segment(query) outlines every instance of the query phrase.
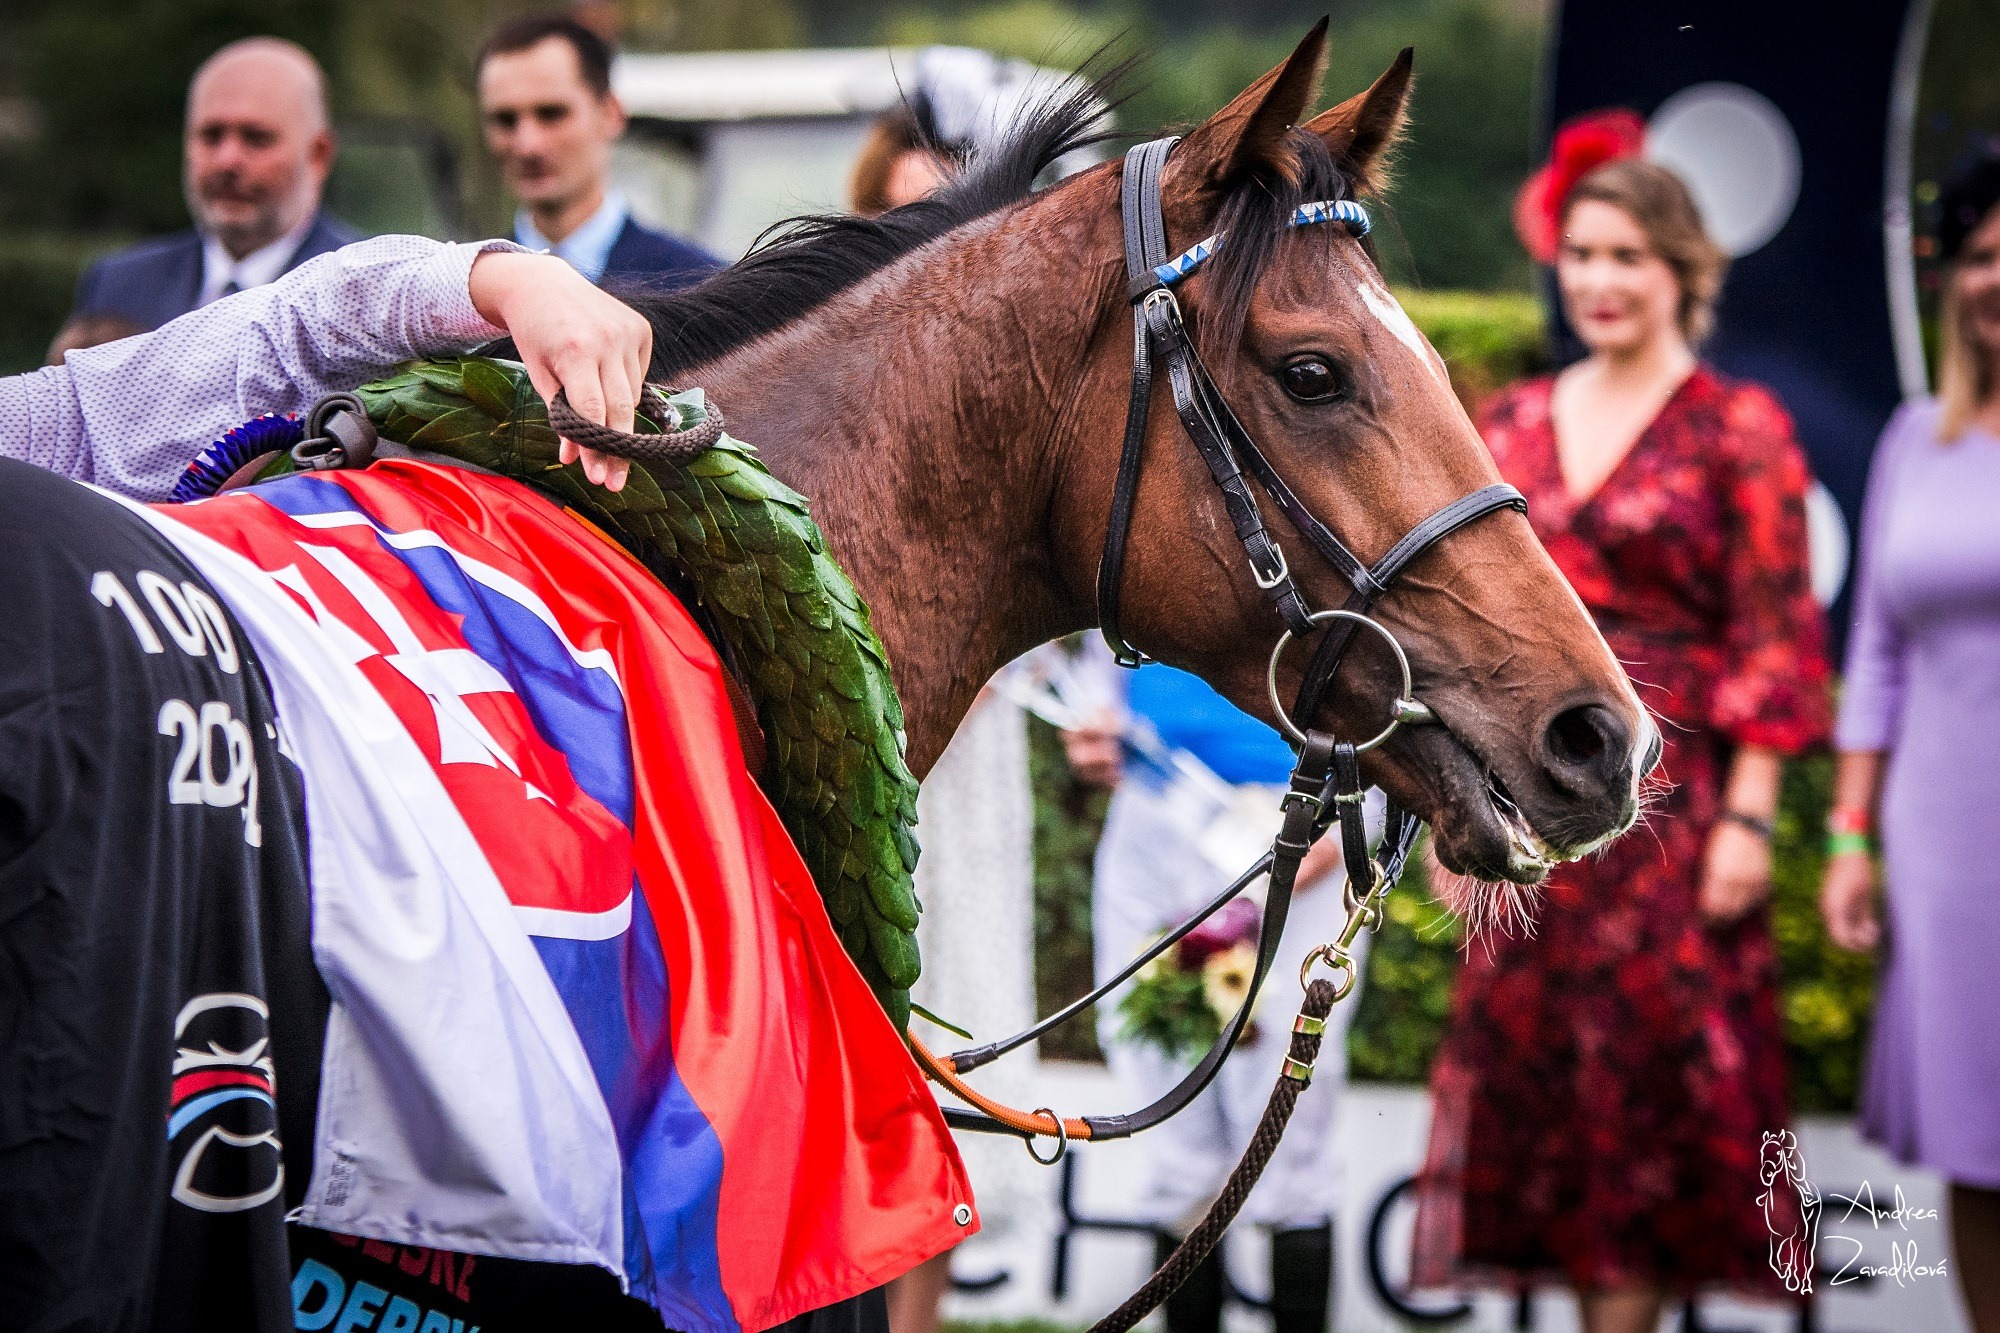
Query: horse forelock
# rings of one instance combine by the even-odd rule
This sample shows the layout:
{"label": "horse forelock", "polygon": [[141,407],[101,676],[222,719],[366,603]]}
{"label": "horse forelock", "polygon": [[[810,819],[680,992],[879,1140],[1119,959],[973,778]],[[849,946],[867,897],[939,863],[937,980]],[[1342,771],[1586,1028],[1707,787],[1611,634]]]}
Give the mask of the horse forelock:
{"label": "horse forelock", "polygon": [[1351,198],[1353,179],[1319,135],[1296,127],[1287,132],[1268,161],[1234,186],[1217,210],[1211,232],[1228,237],[1211,258],[1206,307],[1196,318],[1196,336],[1205,355],[1226,356],[1241,334],[1257,287],[1278,257],[1288,236],[1305,243],[1347,233],[1334,224],[1292,229],[1288,224],[1294,210],[1302,204]]}

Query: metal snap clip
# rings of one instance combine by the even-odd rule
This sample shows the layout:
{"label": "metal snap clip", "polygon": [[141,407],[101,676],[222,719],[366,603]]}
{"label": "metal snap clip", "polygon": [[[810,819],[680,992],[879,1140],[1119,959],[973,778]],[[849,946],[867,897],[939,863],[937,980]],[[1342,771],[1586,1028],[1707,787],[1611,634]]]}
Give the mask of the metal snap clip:
{"label": "metal snap clip", "polygon": [[1323,963],[1336,974],[1334,1001],[1338,1002],[1349,994],[1355,984],[1356,976],[1353,962],[1338,945],[1328,943],[1316,947],[1303,960],[1300,971],[1301,989],[1309,989],[1311,971],[1315,963]]}

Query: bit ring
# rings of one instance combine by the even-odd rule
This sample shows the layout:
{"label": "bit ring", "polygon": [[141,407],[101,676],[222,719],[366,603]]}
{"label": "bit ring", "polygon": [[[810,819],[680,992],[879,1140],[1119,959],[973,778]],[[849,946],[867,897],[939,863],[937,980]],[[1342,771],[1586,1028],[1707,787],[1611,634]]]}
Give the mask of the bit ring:
{"label": "bit ring", "polygon": [[[1402,646],[1388,629],[1367,615],[1343,609],[1330,609],[1312,613],[1307,619],[1314,626],[1337,619],[1351,621],[1371,629],[1388,644],[1396,659],[1402,682],[1401,694],[1392,701],[1390,720],[1383,730],[1370,740],[1354,747],[1356,753],[1364,753],[1381,745],[1402,725],[1434,722],[1436,718],[1428,707],[1414,697],[1411,667]],[[1273,650],[1267,671],[1267,685],[1270,703],[1283,730],[1297,743],[1304,744],[1307,736],[1293,721],[1284,708],[1278,688],[1277,671],[1282,652],[1295,636],[1288,627],[1280,636]]]}

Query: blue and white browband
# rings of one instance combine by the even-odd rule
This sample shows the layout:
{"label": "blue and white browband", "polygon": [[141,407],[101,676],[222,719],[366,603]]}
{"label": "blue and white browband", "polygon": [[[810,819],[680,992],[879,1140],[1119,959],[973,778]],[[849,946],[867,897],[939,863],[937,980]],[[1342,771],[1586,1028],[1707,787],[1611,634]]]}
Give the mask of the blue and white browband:
{"label": "blue and white browband", "polygon": [[[1340,221],[1352,236],[1358,239],[1368,234],[1371,224],[1366,209],[1353,199],[1308,202],[1296,208],[1289,219],[1289,226],[1296,227],[1331,221]],[[1197,243],[1179,256],[1155,267],[1154,273],[1161,285],[1170,287],[1193,272],[1212,255],[1222,238],[1219,233]]]}

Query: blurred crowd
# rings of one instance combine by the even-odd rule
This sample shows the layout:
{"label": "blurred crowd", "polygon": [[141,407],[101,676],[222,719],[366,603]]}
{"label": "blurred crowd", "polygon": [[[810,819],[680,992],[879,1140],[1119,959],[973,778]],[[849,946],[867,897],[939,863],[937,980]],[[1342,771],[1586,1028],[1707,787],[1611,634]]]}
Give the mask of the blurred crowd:
{"label": "blurred crowd", "polygon": [[[226,45],[202,64],[189,84],[184,132],[183,185],[192,227],[99,258],[79,280],[74,310],[49,349],[51,365],[69,351],[148,331],[232,293],[268,283],[319,255],[359,239],[356,232],[324,208],[323,193],[337,150],[321,68],[305,49],[282,39],[254,36]],[[722,264],[698,246],[641,225],[610,178],[611,148],[627,128],[624,113],[611,88],[612,47],[605,37],[567,13],[517,19],[495,30],[478,52],[476,75],[483,138],[518,204],[513,239],[533,250],[555,252],[593,282],[669,288],[697,280]]]}
{"label": "blurred crowd", "polygon": [[[1883,970],[1860,1116],[1867,1138],[1950,1181],[1951,1262],[1977,1329],[2000,1333],[2000,1039],[1976,989],[2000,936],[1989,835],[1999,800],[2000,575],[2000,162],[1981,165],[1946,190],[1937,245],[1946,266],[1935,397],[1909,401],[1884,431],[1869,484],[1839,696],[1805,546],[1809,469],[1780,398],[1701,359],[1729,266],[1683,181],[1645,157],[1643,122],[1613,109],[1565,126],[1516,208],[1522,244],[1553,273],[1563,315],[1586,349],[1574,365],[1505,388],[1476,420],[1500,476],[1527,496],[1534,528],[1663,723],[1667,749],[1642,831],[1549,876],[1530,929],[1494,932],[1468,952],[1431,1086],[1434,1107],[1411,1265],[1422,1286],[1569,1286],[1590,1333],[1654,1329],[1666,1303],[1717,1288],[1779,1302],[1798,1298],[1773,1239],[1802,1232],[1806,1200],[1770,1185],[1789,1121],[1769,900],[1780,775],[1787,759],[1830,745],[1839,755],[1822,902],[1827,931],[1842,949],[1879,952]],[[1068,690],[1065,750],[1079,777],[1115,790],[1095,865],[1092,936],[1100,981],[1211,898],[1235,873],[1216,849],[1242,847],[1247,809],[1274,806],[1293,762],[1284,739],[1191,675],[1157,663],[1122,674],[1097,645],[1051,647]],[[49,357],[150,330],[357,239],[321,199],[336,147],[319,66],[295,44],[253,37],[221,48],[193,76],[186,103],[184,186],[193,226],[92,263]],[[476,76],[484,139],[518,204],[513,239],[611,287],[696,282],[722,261],[639,222],[611,179],[611,147],[625,130],[605,38],[566,14],[503,26],[481,48]],[[921,1003],[999,1033],[1033,1023],[1031,813],[1021,692],[995,684],[925,784]],[[961,168],[1022,86],[1009,64],[961,51],[918,69],[906,101],[875,124],[852,176],[851,207],[869,215],[917,202]],[[1327,1328],[1340,1172],[1330,1150],[1342,1079],[1324,1063],[1284,1147],[1238,1223],[1268,1230],[1276,1333]],[[1133,1106],[1158,1096],[1198,1058],[1253,920],[1167,956],[1184,978],[1148,971],[1113,995],[1098,1029],[1112,1073]],[[1153,1135],[1141,1216],[1164,1254],[1200,1215],[1249,1140],[1283,1049],[1250,1042],[1190,1111]],[[1307,862],[1281,976],[1341,920],[1343,879],[1336,833]],[[901,1280],[890,1298],[894,1333],[932,1333],[951,1273],[948,1254]],[[1219,1333],[1228,1281],[1213,1259],[1166,1306],[1169,1333]],[[1005,1227],[1010,1174],[979,1144],[967,1153],[990,1222]],[[1033,1098],[1033,1063],[996,1075],[1000,1092]],[[1209,804],[1188,817],[1188,773]]]}

